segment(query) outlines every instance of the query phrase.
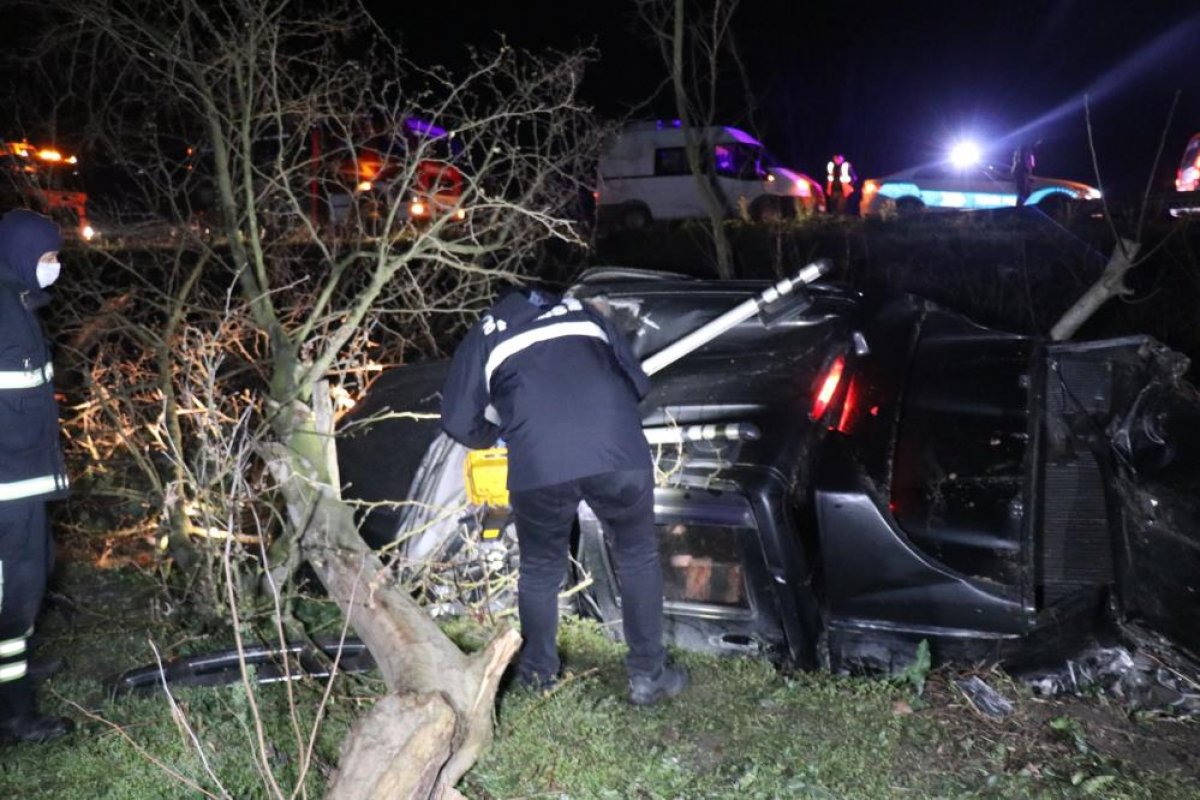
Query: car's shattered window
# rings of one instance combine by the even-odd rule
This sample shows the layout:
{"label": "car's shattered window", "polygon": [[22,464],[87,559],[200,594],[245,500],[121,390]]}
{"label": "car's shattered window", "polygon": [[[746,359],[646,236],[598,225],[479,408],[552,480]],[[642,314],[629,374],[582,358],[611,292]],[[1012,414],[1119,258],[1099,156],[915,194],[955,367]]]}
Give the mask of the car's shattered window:
{"label": "car's shattered window", "polygon": [[738,537],[743,528],[696,522],[675,522],[658,525],[664,580],[664,596],[667,602],[691,602],[743,608],[748,606],[745,588],[745,577]]}

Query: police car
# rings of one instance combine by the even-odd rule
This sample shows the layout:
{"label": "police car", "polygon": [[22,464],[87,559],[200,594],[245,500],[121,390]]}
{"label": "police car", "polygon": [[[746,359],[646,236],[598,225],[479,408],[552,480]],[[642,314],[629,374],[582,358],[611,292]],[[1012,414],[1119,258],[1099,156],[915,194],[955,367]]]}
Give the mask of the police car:
{"label": "police car", "polygon": [[[948,162],[923,166],[868,180],[863,184],[860,212],[863,217],[885,217],[910,215],[926,211],[960,211],[997,209],[1017,206],[1017,186],[1008,168],[981,164],[961,167]],[[1030,195],[1025,203],[1057,216],[1072,204],[1101,199],[1100,189],[1079,182],[1036,176],[1031,177]]]}

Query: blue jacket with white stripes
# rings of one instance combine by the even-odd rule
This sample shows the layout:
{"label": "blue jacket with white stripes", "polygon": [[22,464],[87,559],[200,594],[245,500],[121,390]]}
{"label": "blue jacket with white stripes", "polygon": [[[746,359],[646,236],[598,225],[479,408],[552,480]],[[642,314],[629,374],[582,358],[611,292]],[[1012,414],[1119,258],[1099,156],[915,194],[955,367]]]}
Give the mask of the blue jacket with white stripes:
{"label": "blue jacket with white stripes", "polygon": [[36,277],[37,259],[44,253],[58,250],[62,242],[56,227],[49,219],[25,210],[13,210],[0,219],[0,504],[36,499],[43,500],[63,495],[67,488],[67,477],[61,453],[58,409],[54,394],[52,365],[47,343],[35,311],[49,301],[49,295],[39,287]]}
{"label": "blue jacket with white stripes", "polygon": [[620,330],[606,317],[587,304],[574,299],[562,299],[537,292],[513,292],[499,301],[474,325],[455,352],[443,390],[441,426],[450,437],[470,448],[491,447],[502,437],[509,450],[508,489],[518,491],[542,487],[615,470],[652,469],[649,448],[642,432],[638,401],[649,391],[649,381]]}

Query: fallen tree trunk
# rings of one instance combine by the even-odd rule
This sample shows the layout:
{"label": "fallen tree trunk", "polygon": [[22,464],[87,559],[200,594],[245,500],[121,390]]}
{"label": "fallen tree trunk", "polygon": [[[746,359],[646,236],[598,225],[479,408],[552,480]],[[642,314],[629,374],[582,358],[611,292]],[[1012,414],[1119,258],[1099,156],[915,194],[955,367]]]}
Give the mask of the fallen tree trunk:
{"label": "fallen tree trunk", "polygon": [[[310,529],[301,542],[311,565],[373,656],[391,693],[441,697],[453,712],[456,722],[451,751],[441,768],[436,789],[428,795],[366,794],[329,794],[341,800],[363,797],[442,797],[444,791],[454,786],[491,742],[494,698],[502,674],[519,646],[520,636],[510,629],[500,633],[478,654],[465,655],[403,588],[395,587],[393,577],[359,539],[348,506],[323,501]],[[350,737],[343,764],[352,762],[358,747],[372,748],[371,738]],[[361,551],[357,552],[346,546],[327,547],[350,530]],[[388,768],[417,773],[428,765],[410,763]],[[347,520],[329,525],[324,520],[346,514]],[[335,789],[345,779],[343,766],[334,785]]]}
{"label": "fallen tree trunk", "polygon": [[[451,798],[457,796],[454,786],[492,741],[494,700],[499,681],[521,642],[514,629],[503,630],[481,652],[465,655],[403,587],[397,586],[392,573],[359,536],[351,508],[341,501],[333,485],[314,479],[317,470],[294,451],[278,447],[269,459],[270,469],[281,486],[302,553],[375,660],[390,693],[352,730],[345,743],[338,772],[331,782],[328,797],[334,800],[413,798]],[[330,430],[329,416],[321,412],[323,392],[317,391],[314,398],[317,430]],[[325,457],[332,458],[331,443]]]}
{"label": "fallen tree trunk", "polygon": [[338,771],[326,795],[329,800],[368,798],[421,798],[434,796],[442,768],[449,759],[452,751],[456,722],[454,711],[440,695],[391,694],[379,700],[370,711],[354,725],[347,740],[352,746],[342,757]]}

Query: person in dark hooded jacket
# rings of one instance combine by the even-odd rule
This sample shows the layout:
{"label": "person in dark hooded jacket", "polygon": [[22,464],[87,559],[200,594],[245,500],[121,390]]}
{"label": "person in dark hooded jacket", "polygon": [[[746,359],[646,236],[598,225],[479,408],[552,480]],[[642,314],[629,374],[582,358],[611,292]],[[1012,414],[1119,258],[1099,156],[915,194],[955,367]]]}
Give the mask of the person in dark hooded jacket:
{"label": "person in dark hooded jacket", "polygon": [[568,567],[571,534],[580,500],[586,501],[609,535],[620,584],[630,703],[645,706],[679,693],[688,684],[685,670],[668,662],[662,641],[663,585],[653,510],[654,484],[650,449],[642,432],[638,401],[649,390],[649,380],[617,326],[587,302],[528,289],[503,295],[470,331],[455,352],[443,390],[441,424],[447,435],[469,448],[491,447],[502,437],[508,448],[508,486],[519,542],[518,610],[524,641],[517,672],[524,684],[548,688],[556,681],[560,665],[556,649],[557,596]]}
{"label": "person in dark hooded jacket", "polygon": [[27,210],[12,210],[0,218],[0,741],[47,741],[70,731],[70,720],[38,713],[33,678],[29,673],[28,642],[42,600],[52,560],[46,501],[66,495],[67,479],[59,441],[59,424],[49,347],[35,312],[50,300],[45,289],[57,279],[60,267],[57,255],[63,241],[55,224],[48,218]]}

